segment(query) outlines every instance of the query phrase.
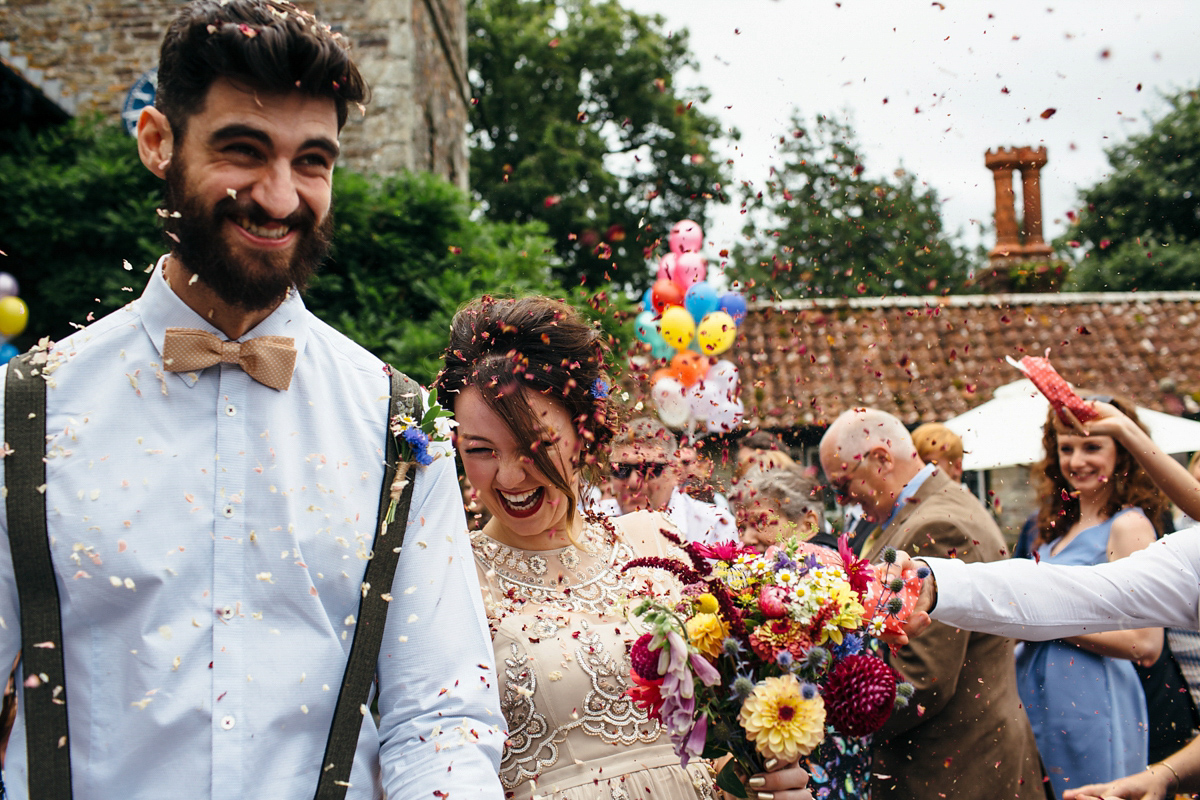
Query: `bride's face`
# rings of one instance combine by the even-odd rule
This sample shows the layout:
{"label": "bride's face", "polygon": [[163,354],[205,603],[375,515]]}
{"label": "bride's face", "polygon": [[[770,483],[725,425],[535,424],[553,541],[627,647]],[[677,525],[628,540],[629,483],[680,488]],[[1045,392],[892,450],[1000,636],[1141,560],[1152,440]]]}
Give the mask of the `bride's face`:
{"label": "bride's face", "polygon": [[[569,542],[567,513],[570,499],[538,469],[528,451],[517,442],[505,421],[487,402],[478,390],[472,387],[461,392],[455,404],[459,453],[468,479],[478,492],[479,498],[493,516],[484,531],[503,543],[524,549],[548,549],[566,546]],[[561,404],[535,392],[524,390],[526,400],[542,428],[539,445],[575,488],[578,484],[578,460],[580,442],[569,414]]]}

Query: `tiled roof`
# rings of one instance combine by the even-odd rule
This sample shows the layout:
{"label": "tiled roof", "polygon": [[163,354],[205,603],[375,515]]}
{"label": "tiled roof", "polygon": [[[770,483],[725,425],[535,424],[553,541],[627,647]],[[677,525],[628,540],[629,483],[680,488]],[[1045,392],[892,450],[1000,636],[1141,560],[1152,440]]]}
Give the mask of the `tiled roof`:
{"label": "tiled roof", "polygon": [[1050,352],[1052,363],[1067,380],[1080,387],[1129,396],[1140,406],[1175,414],[1200,411],[1191,394],[1200,392],[1200,292],[1139,292],[1135,293],[1031,294],[789,301],[753,304],[729,355],[739,366],[747,427],[777,429],[826,424],[847,408],[866,405],[889,411],[909,425],[947,419],[991,399],[994,389],[1022,377],[1004,358]]}

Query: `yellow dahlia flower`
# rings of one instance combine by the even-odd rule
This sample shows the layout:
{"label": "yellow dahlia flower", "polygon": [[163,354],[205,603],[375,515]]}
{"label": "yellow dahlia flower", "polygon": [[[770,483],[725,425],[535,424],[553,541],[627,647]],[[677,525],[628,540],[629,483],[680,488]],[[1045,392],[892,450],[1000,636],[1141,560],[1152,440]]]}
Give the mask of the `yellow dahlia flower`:
{"label": "yellow dahlia flower", "polygon": [[773,758],[789,763],[810,752],[823,740],[825,725],[825,706],[819,694],[812,692],[811,698],[805,698],[802,686],[794,675],[789,674],[779,678],[769,677],[757,684],[752,694],[744,701],[738,718],[750,741],[754,742],[759,753],[768,759]]}
{"label": "yellow dahlia flower", "polygon": [[710,613],[698,613],[687,621],[685,625],[690,642],[695,646],[700,653],[715,658],[720,654],[723,641],[729,635],[717,615]]}

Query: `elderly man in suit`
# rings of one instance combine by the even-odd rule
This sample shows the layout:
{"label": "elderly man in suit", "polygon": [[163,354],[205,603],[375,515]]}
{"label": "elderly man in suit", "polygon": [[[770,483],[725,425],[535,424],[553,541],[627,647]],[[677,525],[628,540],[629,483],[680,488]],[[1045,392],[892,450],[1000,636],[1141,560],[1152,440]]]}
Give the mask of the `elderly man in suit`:
{"label": "elderly man in suit", "polygon": [[[910,800],[1045,798],[1041,766],[1033,735],[1016,689],[1012,639],[969,632],[935,623],[926,635],[897,650],[890,662],[917,691],[907,708],[896,712],[875,738],[872,796],[877,800],[892,798]],[[975,497],[932,464],[926,465],[918,455],[911,436],[900,421],[884,411],[860,408],[845,412],[834,421],[820,443],[820,458],[825,474],[842,502],[857,501],[880,526],[863,547],[863,555],[875,561],[887,545],[914,555],[954,557],[967,561],[992,561],[1006,556],[1002,534],[984,507]]]}

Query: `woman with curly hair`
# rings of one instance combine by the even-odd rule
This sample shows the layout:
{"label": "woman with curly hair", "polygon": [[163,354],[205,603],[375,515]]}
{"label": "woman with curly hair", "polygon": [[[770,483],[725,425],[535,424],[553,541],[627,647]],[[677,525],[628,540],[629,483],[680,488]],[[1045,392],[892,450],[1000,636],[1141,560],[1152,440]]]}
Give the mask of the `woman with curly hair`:
{"label": "woman with curly hair", "polygon": [[[1110,781],[1144,767],[1148,750],[1146,700],[1133,663],[1153,664],[1162,648],[1162,628],[1093,633],[1045,642],[1024,642],[1016,657],[1018,685],[1046,769],[1058,797],[1068,788]],[[1083,436],[1068,428],[1051,410],[1042,431],[1046,457],[1035,466],[1033,475],[1040,502],[1034,557],[1046,563],[1085,565],[1120,559],[1155,542],[1155,520],[1160,520],[1167,501],[1127,449],[1110,436]],[[1136,411],[1131,402],[1118,398],[1110,401],[1136,422]]]}
{"label": "woman with curly hair", "polygon": [[[579,507],[581,491],[602,476],[615,421],[604,370],[608,347],[602,334],[565,303],[547,298],[498,299],[483,297],[460,310],[454,318],[442,371],[437,379],[438,399],[455,414],[458,451],[467,477],[491,517],[471,538],[494,647],[508,737],[499,773],[508,797],[523,800],[538,796],[560,800],[699,799],[716,797],[708,765],[696,758],[684,769],[663,726],[630,699],[630,648],[638,636],[636,621],[626,617],[632,596],[673,591],[670,586],[621,568],[634,557],[674,555],[660,530],[672,528],[665,515],[638,511],[613,520],[587,517]],[[806,771],[796,765],[771,763],[769,773],[752,777],[750,785],[781,800],[812,800]]]}

